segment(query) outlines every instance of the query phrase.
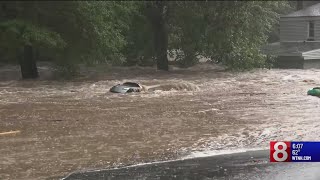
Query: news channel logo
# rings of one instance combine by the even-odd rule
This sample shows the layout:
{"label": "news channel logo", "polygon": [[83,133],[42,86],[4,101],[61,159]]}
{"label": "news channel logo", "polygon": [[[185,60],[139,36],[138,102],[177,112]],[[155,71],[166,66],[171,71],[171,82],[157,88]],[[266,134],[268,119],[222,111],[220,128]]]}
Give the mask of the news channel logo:
{"label": "news channel logo", "polygon": [[320,142],[300,141],[271,141],[270,144],[270,162],[320,162]]}

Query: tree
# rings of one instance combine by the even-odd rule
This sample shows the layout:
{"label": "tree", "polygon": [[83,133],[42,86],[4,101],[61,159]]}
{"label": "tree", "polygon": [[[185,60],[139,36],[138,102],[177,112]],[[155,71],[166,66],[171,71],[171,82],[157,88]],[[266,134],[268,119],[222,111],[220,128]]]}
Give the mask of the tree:
{"label": "tree", "polygon": [[136,10],[131,13],[132,17],[131,21],[129,23],[129,29],[123,33],[127,42],[123,49],[122,53],[126,57],[125,64],[130,66],[133,65],[152,66],[155,62],[155,48],[153,28],[148,14],[150,9],[147,8],[147,3],[143,2],[136,2],[136,6],[137,6]]}
{"label": "tree", "polygon": [[[209,1],[205,2],[185,2],[177,4],[179,14],[175,16],[178,31],[182,33],[175,33],[177,37],[176,47],[180,47],[184,52],[183,64],[194,64],[194,61],[198,61],[196,55],[201,55],[206,57],[210,57],[212,62],[219,62],[224,64],[233,69],[249,69],[255,67],[264,67],[267,58],[260,51],[260,47],[267,43],[268,35],[275,23],[278,21],[279,15],[278,11],[288,6],[286,2],[278,1],[274,2],[268,1]],[[192,55],[190,59],[190,51]]]}
{"label": "tree", "polygon": [[147,3],[147,6],[149,10],[148,15],[152,25],[152,28],[154,37],[154,41],[155,55],[158,69],[168,71],[169,68],[168,63],[167,53],[168,47],[168,16],[167,18],[168,10],[168,6],[166,1],[155,1]]}
{"label": "tree", "polygon": [[[154,35],[153,39],[155,52],[154,56],[157,61],[157,65],[159,69],[167,69],[167,60],[166,56],[167,52],[181,52],[176,56],[176,60],[182,67],[188,67],[193,65],[199,61],[198,58],[202,56],[210,58],[213,63],[222,63],[233,69],[247,69],[255,67],[264,67],[267,57],[261,54],[260,49],[262,45],[266,44],[270,33],[278,22],[280,13],[289,7],[287,1],[266,1],[262,2],[256,1],[209,1],[185,2],[179,1],[165,2],[152,1],[154,2],[147,2],[145,8],[149,11],[146,15],[149,19],[153,28],[151,30]],[[148,42],[146,34],[144,29],[141,35],[137,36],[143,39],[135,42]],[[148,52],[144,52],[139,55],[144,56]],[[149,49],[139,45],[143,49]],[[134,31],[139,34],[138,30]]]}
{"label": "tree", "polygon": [[[12,62],[20,63],[23,78],[37,78],[36,60],[46,57],[57,64],[62,71],[77,73],[76,65],[84,62],[89,63],[132,64],[139,63],[152,64],[154,59],[158,69],[167,71],[169,64],[167,56],[169,52],[177,51],[181,53],[175,59],[182,67],[188,67],[197,64],[199,56],[209,57],[213,63],[222,63],[233,69],[247,69],[255,67],[264,67],[267,58],[261,54],[260,47],[267,42],[269,36],[278,21],[280,13],[289,6],[287,1],[196,1],[192,2],[170,1],[126,2],[104,1],[47,1],[43,2],[9,1],[0,3],[1,10],[0,15],[0,54],[9,58],[9,54],[16,58]],[[17,58],[17,54],[21,54],[21,59]]]}
{"label": "tree", "polygon": [[[50,47],[62,47],[65,45],[64,42],[58,34],[51,31],[45,28],[36,25],[36,19],[33,12],[29,11],[28,12],[28,8],[34,8],[34,3],[18,2],[1,2],[2,13],[0,19],[1,19],[0,26],[0,47],[5,48],[15,56],[19,60],[17,61],[20,65],[21,69],[22,78],[26,79],[38,77],[38,73],[34,56],[33,46],[40,45],[44,45]],[[22,16],[26,19],[24,21],[20,20]]]}
{"label": "tree", "polygon": [[62,71],[76,72],[75,66],[80,63],[85,62],[108,62],[112,63],[121,60],[121,52],[126,43],[123,33],[130,27],[128,25],[131,20],[131,13],[136,8],[135,3],[127,2],[95,1],[57,1],[59,2],[48,1],[44,2],[12,1],[0,3],[2,10],[0,14],[0,36],[1,40],[0,45],[3,49],[10,49],[13,55],[11,58],[17,59],[17,52],[25,50],[29,52],[22,53],[22,55],[29,55],[15,62],[20,62],[23,78],[36,78],[38,75],[33,52],[36,49],[42,57],[47,56],[58,65]]}
{"label": "tree", "polygon": [[34,56],[33,46],[40,46],[42,45],[50,47],[64,47],[65,43],[58,34],[50,31],[44,28],[38,27],[33,25],[29,23],[16,20],[10,20],[0,23],[0,43],[1,41],[0,47],[6,47],[10,52],[15,54],[14,56],[17,58],[21,68],[22,79],[36,78],[38,77],[38,73]]}
{"label": "tree", "polygon": [[170,17],[170,27],[171,31],[170,36],[170,49],[171,51],[175,50],[179,50],[183,53],[178,54],[175,60],[183,67],[189,67],[195,65],[198,61],[197,56],[201,54],[203,50],[203,39],[206,27],[208,25],[204,18],[205,18],[205,14],[202,7],[201,7],[203,2],[194,2],[182,1],[180,2],[171,2],[170,5],[174,12],[171,12]]}

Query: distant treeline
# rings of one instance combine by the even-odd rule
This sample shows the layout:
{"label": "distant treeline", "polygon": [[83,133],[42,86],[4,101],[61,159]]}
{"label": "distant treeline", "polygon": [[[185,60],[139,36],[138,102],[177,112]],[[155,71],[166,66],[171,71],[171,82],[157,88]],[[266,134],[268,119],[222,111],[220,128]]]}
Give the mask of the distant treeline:
{"label": "distant treeline", "polygon": [[260,47],[268,42],[277,40],[277,25],[280,14],[287,13],[293,9],[288,1],[160,1],[148,1],[144,2],[138,1],[0,1],[0,62],[20,64],[23,78],[34,78],[38,77],[36,61],[52,61],[64,72],[75,75],[77,64],[82,63],[94,64],[99,63],[108,63],[114,65],[138,65],[147,66],[155,65],[162,70],[168,70],[168,62],[167,55],[175,50],[179,50],[175,58],[175,62],[184,68],[197,64],[199,55],[209,58],[215,63],[222,63],[233,69],[249,69],[255,67],[265,67],[267,57],[260,53]]}

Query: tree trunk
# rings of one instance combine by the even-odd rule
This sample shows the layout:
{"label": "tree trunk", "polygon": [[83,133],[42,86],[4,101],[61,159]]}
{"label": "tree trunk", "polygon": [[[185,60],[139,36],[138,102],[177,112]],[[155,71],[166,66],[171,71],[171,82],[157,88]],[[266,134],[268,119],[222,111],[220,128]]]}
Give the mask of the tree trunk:
{"label": "tree trunk", "polygon": [[33,49],[31,45],[25,45],[24,48],[24,54],[23,58],[20,58],[19,61],[21,70],[21,74],[23,79],[34,79],[39,77],[38,70],[37,71],[36,61],[34,60],[33,53]]}
{"label": "tree trunk", "polygon": [[150,13],[152,24],[154,36],[154,42],[155,54],[157,63],[157,67],[160,71],[161,70],[169,71],[167,54],[168,44],[168,25],[166,15],[166,8],[167,8],[164,1],[154,1],[156,2],[152,2],[152,7]]}

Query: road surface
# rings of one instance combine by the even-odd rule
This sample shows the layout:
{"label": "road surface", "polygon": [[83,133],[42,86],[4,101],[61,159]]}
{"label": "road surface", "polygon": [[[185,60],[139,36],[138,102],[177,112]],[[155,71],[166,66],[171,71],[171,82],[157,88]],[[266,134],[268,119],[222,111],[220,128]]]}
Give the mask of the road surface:
{"label": "road surface", "polygon": [[160,163],[151,164],[126,168],[122,168],[110,170],[99,170],[83,172],[78,172],[71,174],[64,179],[67,180],[104,180],[115,179],[119,180],[132,179],[164,180],[169,179],[198,180],[208,180],[212,179],[217,180],[320,180],[320,163],[269,163],[269,152],[264,150],[260,151],[255,151],[207,157]]}

